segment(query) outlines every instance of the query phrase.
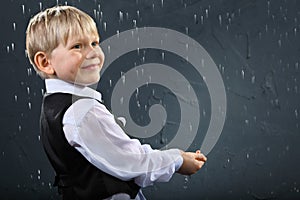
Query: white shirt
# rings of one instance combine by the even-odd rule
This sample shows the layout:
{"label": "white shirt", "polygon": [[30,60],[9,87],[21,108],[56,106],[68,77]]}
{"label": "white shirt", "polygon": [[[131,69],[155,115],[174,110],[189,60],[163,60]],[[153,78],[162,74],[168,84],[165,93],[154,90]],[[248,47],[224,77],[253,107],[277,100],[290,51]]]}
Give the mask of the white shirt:
{"label": "white shirt", "polygon": [[[45,79],[46,93],[68,93],[89,98],[78,100],[70,106],[63,116],[63,128],[67,141],[74,147],[91,163],[101,170],[124,181],[133,179],[138,186],[145,187],[151,185],[155,182],[168,182],[172,176],[182,165],[183,159],[178,149],[160,150],[153,150],[150,145],[145,144],[143,145],[136,139],[131,139],[115,121],[114,117],[103,104],[97,102],[102,100],[102,94],[90,88],[76,85],[57,79]],[[130,199],[129,195],[125,194],[117,194],[107,199]],[[135,200],[141,200],[145,198],[140,190]]]}

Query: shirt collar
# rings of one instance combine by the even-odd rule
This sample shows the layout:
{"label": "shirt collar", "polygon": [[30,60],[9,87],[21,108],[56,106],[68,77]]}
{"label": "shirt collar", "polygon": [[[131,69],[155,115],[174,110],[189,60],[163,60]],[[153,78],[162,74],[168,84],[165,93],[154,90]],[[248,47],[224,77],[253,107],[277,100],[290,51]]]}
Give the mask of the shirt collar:
{"label": "shirt collar", "polygon": [[46,92],[51,94],[52,93],[67,93],[79,96],[87,97],[96,99],[100,101],[102,101],[102,94],[97,91],[89,87],[77,85],[73,83],[71,83],[58,79],[45,79]]}

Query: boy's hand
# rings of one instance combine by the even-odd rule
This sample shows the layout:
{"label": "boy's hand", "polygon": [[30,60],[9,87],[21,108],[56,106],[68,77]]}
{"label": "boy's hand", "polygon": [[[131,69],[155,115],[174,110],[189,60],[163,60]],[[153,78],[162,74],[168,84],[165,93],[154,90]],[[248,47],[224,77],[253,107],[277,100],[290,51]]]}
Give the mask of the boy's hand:
{"label": "boy's hand", "polygon": [[197,172],[203,166],[207,159],[200,151],[201,150],[197,150],[196,153],[190,152],[183,152],[182,150],[183,163],[179,170],[177,172],[183,175],[191,175]]}

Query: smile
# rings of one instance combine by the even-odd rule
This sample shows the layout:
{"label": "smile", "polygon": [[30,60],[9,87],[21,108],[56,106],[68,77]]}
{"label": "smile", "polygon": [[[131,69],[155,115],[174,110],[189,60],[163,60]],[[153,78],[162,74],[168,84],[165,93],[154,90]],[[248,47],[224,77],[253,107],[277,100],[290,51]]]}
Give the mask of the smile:
{"label": "smile", "polygon": [[99,64],[92,64],[90,65],[89,65],[82,67],[82,69],[87,70],[91,70],[98,69],[99,68]]}

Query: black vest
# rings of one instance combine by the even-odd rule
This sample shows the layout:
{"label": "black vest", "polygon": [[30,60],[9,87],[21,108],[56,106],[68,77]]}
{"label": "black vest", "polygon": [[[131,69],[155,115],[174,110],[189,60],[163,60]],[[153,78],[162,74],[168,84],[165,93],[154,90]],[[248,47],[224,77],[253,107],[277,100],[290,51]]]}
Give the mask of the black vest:
{"label": "black vest", "polygon": [[62,120],[65,113],[72,103],[72,95],[74,102],[74,97],[72,94],[58,93],[47,95],[45,95],[43,101],[41,112],[40,125],[41,123],[41,139],[47,155],[56,173],[54,186],[58,186],[59,192],[63,197],[64,200],[98,200],[106,198],[118,193],[125,193],[129,194],[131,198],[135,198],[140,188],[139,186],[135,184],[133,180],[129,181],[123,181],[112,176],[100,170],[86,160],[83,155],[68,143],[63,132]]}

